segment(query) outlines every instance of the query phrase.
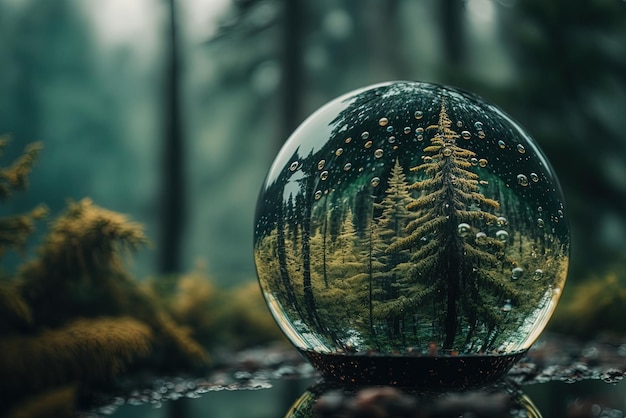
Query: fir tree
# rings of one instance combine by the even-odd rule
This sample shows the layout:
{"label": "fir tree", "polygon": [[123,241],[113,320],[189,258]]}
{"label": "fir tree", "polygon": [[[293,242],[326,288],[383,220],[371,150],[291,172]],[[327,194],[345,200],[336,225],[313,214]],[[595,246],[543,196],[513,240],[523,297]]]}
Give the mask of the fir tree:
{"label": "fir tree", "polygon": [[429,146],[423,149],[426,155],[422,164],[410,169],[414,172],[422,173],[423,177],[409,188],[421,192],[421,196],[408,204],[406,208],[417,212],[417,217],[409,222],[406,227],[407,236],[394,242],[388,247],[387,252],[392,253],[407,249],[412,251],[413,273],[400,278],[399,283],[403,290],[402,306],[396,306],[394,310],[403,309],[411,311],[429,299],[439,308],[436,313],[437,320],[443,327],[443,349],[453,349],[461,321],[468,323],[471,335],[481,321],[492,329],[501,321],[496,305],[484,295],[492,295],[497,301],[503,298],[514,299],[517,293],[494,268],[501,264],[503,244],[494,238],[464,238],[458,234],[458,224],[465,223],[474,225],[497,221],[497,216],[487,211],[471,210],[474,204],[493,211],[499,209],[499,203],[480,193],[478,175],[470,170],[470,160],[477,154],[459,146],[456,140],[461,136],[451,128],[452,124],[444,102],[442,102],[438,124],[429,126],[427,130],[436,131]]}

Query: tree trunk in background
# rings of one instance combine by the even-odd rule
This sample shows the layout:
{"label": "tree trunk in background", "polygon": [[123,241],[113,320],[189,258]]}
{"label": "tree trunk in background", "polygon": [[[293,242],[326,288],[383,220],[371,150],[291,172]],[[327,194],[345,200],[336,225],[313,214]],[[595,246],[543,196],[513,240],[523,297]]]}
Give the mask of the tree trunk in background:
{"label": "tree trunk in background", "polygon": [[[161,231],[158,262],[159,273],[164,275],[177,273],[181,272],[181,247],[184,228],[185,194],[184,168],[183,164],[184,154],[184,139],[181,118],[180,65],[179,61],[177,20],[175,0],[167,0],[168,15],[166,48],[165,53],[164,96],[164,137],[161,203]],[[181,399],[168,403],[167,415],[172,418],[185,418],[189,416],[189,408],[188,399]]]}
{"label": "tree trunk in background", "polygon": [[302,40],[302,32],[305,21],[305,17],[302,8],[303,0],[283,0],[283,32],[282,36],[283,42],[282,61],[281,65],[282,71],[282,124],[281,133],[278,138],[278,147],[281,147],[284,142],[298,125],[301,121],[301,94],[303,85]]}
{"label": "tree trunk in background", "polygon": [[444,50],[444,58],[449,66],[453,66],[460,65],[464,60],[465,45],[464,38],[464,5],[462,0],[442,0],[438,2],[439,8],[439,18],[441,31],[442,43]]}
{"label": "tree trunk in background", "polygon": [[184,141],[181,120],[180,73],[175,0],[167,0],[167,4],[169,17],[167,31],[167,48],[165,52],[166,64],[164,82],[164,139],[161,202],[161,233],[159,243],[159,273],[164,274],[179,273],[181,268],[181,244],[184,227],[185,185],[183,169]]}

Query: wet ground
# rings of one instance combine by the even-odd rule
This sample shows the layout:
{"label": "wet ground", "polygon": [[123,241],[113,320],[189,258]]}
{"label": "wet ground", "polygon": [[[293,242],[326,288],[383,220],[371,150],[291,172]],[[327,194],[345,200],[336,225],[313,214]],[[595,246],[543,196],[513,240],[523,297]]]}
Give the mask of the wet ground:
{"label": "wet ground", "polygon": [[121,391],[115,396],[103,395],[94,400],[99,406],[82,414],[83,418],[110,416],[117,418],[133,417],[138,418],[193,418],[200,417],[229,418],[332,417],[456,417],[460,416],[475,417],[535,416],[552,417],[601,417],[622,418],[626,409],[626,383],[622,383],[626,369],[626,339],[604,337],[584,344],[561,336],[548,335],[540,340],[522,361],[513,367],[505,380],[488,386],[469,390],[426,393],[386,387],[344,387],[320,383],[316,371],[294,351],[280,346],[240,352],[209,376],[202,378],[153,378],[140,390],[132,388],[135,382],[121,382]]}

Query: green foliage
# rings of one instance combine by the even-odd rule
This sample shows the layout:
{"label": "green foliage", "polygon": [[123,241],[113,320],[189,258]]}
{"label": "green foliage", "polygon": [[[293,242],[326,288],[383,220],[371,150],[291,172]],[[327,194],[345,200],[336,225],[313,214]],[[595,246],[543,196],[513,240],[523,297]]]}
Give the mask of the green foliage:
{"label": "green foliage", "polygon": [[[153,294],[160,305],[180,324],[184,325],[193,339],[211,350],[235,350],[282,339],[282,335],[268,311],[257,283],[253,282],[230,289],[224,289],[216,287],[209,276],[201,269],[180,277],[166,278],[167,285],[163,287],[161,278],[151,279],[143,285],[146,292]],[[162,291],[169,288],[167,292]]]}
{"label": "green foliage", "polygon": [[153,333],[147,325],[129,317],[111,318],[100,317],[95,319],[77,319],[59,328],[43,330],[34,334],[25,335],[19,334],[6,335],[0,338],[0,350],[3,354],[0,360],[0,373],[4,378],[0,383],[0,393],[40,390],[77,381],[84,384],[105,383],[121,373],[136,359],[146,357],[150,354],[153,343]]}
{"label": "green foliage", "polygon": [[123,269],[120,258],[120,252],[125,249],[136,249],[147,242],[140,225],[129,222],[126,216],[94,206],[90,199],[84,199],[75,203],[70,203],[65,213],[56,220],[44,244],[40,249],[38,259],[24,266],[21,273],[27,280],[41,281],[44,276],[48,282],[95,280],[94,275],[105,276],[110,274],[120,273]]}
{"label": "green foliage", "polygon": [[626,315],[626,278],[623,267],[617,267],[602,276],[593,276],[568,289],[550,324],[551,330],[560,332],[586,339],[594,337],[601,333],[612,333],[618,335],[626,335],[626,323],[623,319]]}
{"label": "green foliage", "polygon": [[[44,217],[47,213],[46,207],[40,206],[25,214],[11,216],[0,218],[0,258],[9,248],[22,248],[29,236],[33,231],[35,227],[35,221]],[[0,200],[4,200],[10,197],[16,191],[22,191],[28,186],[28,175],[31,171],[35,161],[42,147],[39,143],[28,145],[23,155],[13,162],[11,166],[0,168]],[[0,155],[8,143],[7,137],[0,137]]]}
{"label": "green foliage", "polygon": [[[51,390],[72,383],[79,383],[84,391],[96,388],[109,388],[117,376],[140,367],[151,367],[154,373],[175,373],[184,370],[194,371],[203,370],[209,362],[206,351],[191,335],[191,330],[175,321],[171,314],[161,308],[154,297],[143,291],[127,272],[122,262],[122,254],[129,250],[135,250],[147,242],[140,225],[129,221],[125,216],[96,206],[88,198],[77,202],[70,202],[65,212],[52,223],[49,233],[34,259],[22,265],[16,277],[6,277],[0,284],[0,373],[3,377],[0,387],[0,397],[20,401],[25,395]],[[44,209],[38,208],[29,214],[0,219],[0,256],[9,248],[22,245],[34,227],[34,220],[44,215]],[[26,177],[37,154],[38,147],[32,147],[8,169],[0,169],[0,191],[3,197],[26,186]],[[11,412],[17,417],[48,404],[53,412],[68,408],[66,391],[34,398]],[[10,403],[0,404],[0,414],[10,407]]]}

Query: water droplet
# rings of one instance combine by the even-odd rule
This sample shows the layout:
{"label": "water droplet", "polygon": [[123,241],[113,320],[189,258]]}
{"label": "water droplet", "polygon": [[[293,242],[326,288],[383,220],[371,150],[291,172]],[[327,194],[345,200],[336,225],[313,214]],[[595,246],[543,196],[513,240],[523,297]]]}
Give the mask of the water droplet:
{"label": "water droplet", "polygon": [[463,139],[468,140],[471,138],[471,133],[469,131],[465,130],[461,132],[461,135]]}
{"label": "water droplet", "polygon": [[472,158],[471,157],[470,162],[473,166],[477,166],[478,164],[478,159],[476,158]]}
{"label": "water droplet", "polygon": [[512,306],[511,301],[510,299],[506,299],[501,309],[503,313],[507,313],[511,311],[513,307]]}
{"label": "water droplet", "polygon": [[364,145],[365,148],[370,148],[372,146],[373,142],[371,141],[367,141]]}
{"label": "water droplet", "polygon": [[343,166],[343,170],[345,171],[349,171],[352,167],[352,164],[349,162],[347,163]]}
{"label": "water droplet", "polygon": [[507,241],[509,237],[509,233],[505,230],[498,230],[495,235],[496,235],[496,238],[502,242],[506,242]]}
{"label": "water droplet", "polygon": [[542,210],[544,209],[540,206],[536,209],[540,212],[544,211]]}
{"label": "water droplet", "polygon": [[377,187],[380,183],[380,178],[378,177],[373,177],[370,182],[370,183],[372,187]]}
{"label": "water droplet", "polygon": [[381,127],[383,127],[387,125],[388,123],[388,119],[385,117],[381,117],[383,118],[380,118],[378,122]]}
{"label": "water droplet", "polygon": [[475,121],[474,127],[479,131],[483,130],[483,123],[479,121],[477,121],[476,123]]}
{"label": "water droplet", "polygon": [[469,224],[465,223],[460,223],[458,226],[458,231],[459,235],[463,237],[467,237],[471,231],[471,228]]}
{"label": "water droplet", "polygon": [[499,226],[504,226],[508,224],[508,222],[506,218],[501,216],[497,218],[497,221],[496,221]]}
{"label": "water droplet", "polygon": [[453,152],[451,148],[449,147],[444,147],[442,151],[442,153],[445,157],[449,157],[451,156]]}
{"label": "water droplet", "polygon": [[517,151],[522,154],[524,154],[526,152],[525,148],[522,144],[518,144],[517,147]]}
{"label": "water droplet", "polygon": [[343,150],[342,148],[338,148],[335,153],[336,156],[339,156],[343,154]]}
{"label": "water droplet", "polygon": [[428,156],[424,156],[426,157],[423,157],[423,161],[427,163],[432,161],[432,157]]}
{"label": "water droplet", "polygon": [[416,111],[414,115],[415,119],[422,119],[423,115],[423,112],[418,110],[419,111]]}
{"label": "water droplet", "polygon": [[517,174],[517,180],[518,184],[524,187],[528,186],[529,184],[528,178],[523,174],[519,174],[518,176]]}
{"label": "water droplet", "polygon": [[315,200],[319,200],[322,196],[322,192],[319,190],[315,192],[314,197]]}
{"label": "water droplet", "polygon": [[320,178],[323,182],[324,181],[328,178],[329,173],[328,171],[324,171],[320,174]]}
{"label": "water droplet", "polygon": [[480,159],[478,162],[479,166],[482,168],[486,167],[488,163],[489,162],[485,159]]}
{"label": "water droplet", "polygon": [[423,135],[418,135],[417,138],[417,140],[421,142],[421,140],[422,142],[424,138]]}
{"label": "water droplet", "polygon": [[542,228],[545,226],[545,223],[543,219],[542,218],[538,218],[537,221],[537,227]]}
{"label": "water droplet", "polygon": [[363,133],[362,131],[361,138],[364,139],[368,139],[370,135],[369,132],[365,131]]}
{"label": "water droplet", "polygon": [[480,129],[477,133],[478,138],[480,139],[484,139],[486,136],[485,132],[481,130]]}
{"label": "water droplet", "polygon": [[394,129],[393,126],[389,125],[391,126],[387,126],[386,131],[390,133],[393,132]]}
{"label": "water droplet", "polygon": [[560,218],[563,218],[564,216],[564,214],[562,210],[560,209],[556,211],[558,212],[557,213]]}
{"label": "water droplet", "polygon": [[512,269],[511,279],[514,280],[516,280],[520,278],[523,274],[524,270],[520,267],[516,267]]}
{"label": "water droplet", "polygon": [[411,132],[411,127],[407,126],[405,128],[404,126],[403,133],[406,134],[410,134]]}
{"label": "water droplet", "polygon": [[351,139],[353,138],[349,137],[347,139],[346,137],[345,143],[348,144],[353,140]]}
{"label": "water droplet", "polygon": [[483,185],[487,185],[490,183],[486,180],[479,180],[479,184]]}
{"label": "water droplet", "polygon": [[536,173],[532,172],[534,173],[530,173],[530,179],[534,182],[536,183],[539,182],[539,177]]}
{"label": "water droplet", "polygon": [[375,158],[380,158],[382,157],[384,153],[383,149],[376,149],[374,153]]}
{"label": "water droplet", "polygon": [[456,124],[459,128],[463,126],[463,122],[460,120],[458,120]]}
{"label": "water droplet", "polygon": [[289,167],[289,171],[293,172],[297,170],[299,165],[298,161],[293,161]]}
{"label": "water droplet", "polygon": [[317,165],[318,170],[322,170],[324,168],[325,164],[325,160],[323,159],[319,161]]}
{"label": "water droplet", "polygon": [[417,127],[415,131],[416,133],[417,134],[423,134],[424,132],[424,128],[422,127],[418,127],[418,129]]}
{"label": "water droplet", "polygon": [[504,141],[500,140],[498,142],[498,146],[502,149],[506,148],[506,145]]}
{"label": "water droplet", "polygon": [[478,232],[476,235],[476,239],[482,239],[487,237],[486,233],[482,232]]}
{"label": "water droplet", "polygon": [[391,136],[388,138],[388,142],[391,144],[395,143],[396,142],[396,138],[395,136]]}
{"label": "water droplet", "polygon": [[542,269],[536,269],[533,275],[533,280],[537,281],[541,279],[542,278],[544,273]]}

